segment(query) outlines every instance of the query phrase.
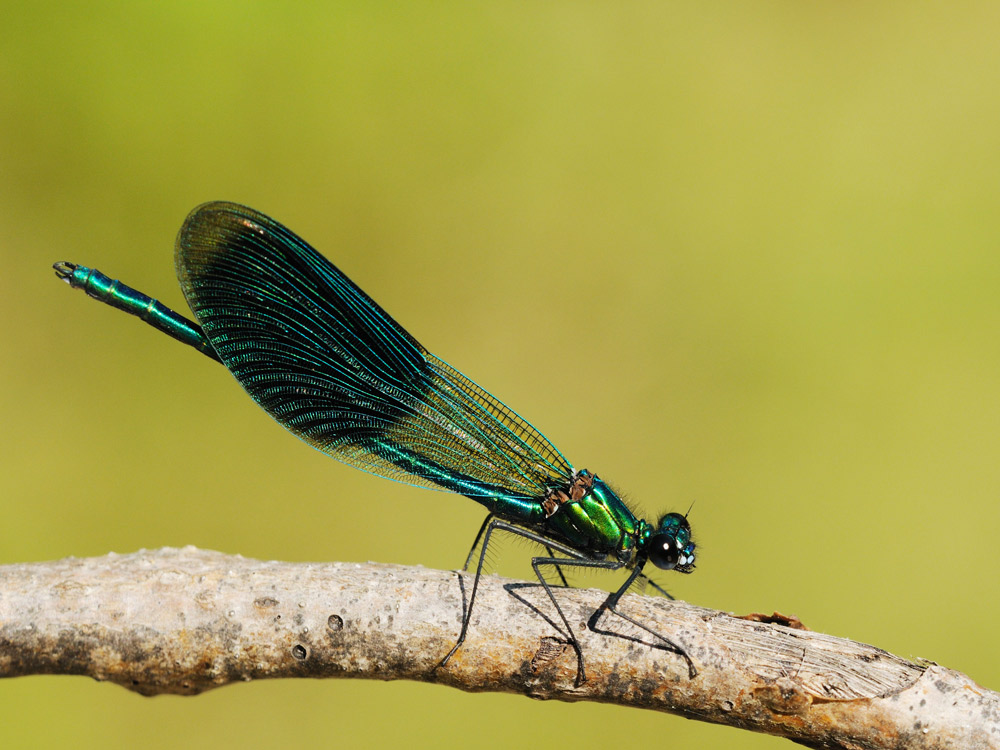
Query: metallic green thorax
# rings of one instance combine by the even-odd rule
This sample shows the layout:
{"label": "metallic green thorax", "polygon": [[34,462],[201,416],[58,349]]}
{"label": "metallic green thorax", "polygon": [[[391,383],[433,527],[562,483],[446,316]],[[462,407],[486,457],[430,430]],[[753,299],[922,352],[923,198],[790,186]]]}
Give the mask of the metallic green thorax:
{"label": "metallic green thorax", "polygon": [[594,477],[592,487],[582,499],[563,504],[543,523],[546,532],[582,551],[613,555],[621,559],[634,557],[637,543],[641,544],[651,533],[651,526],[644,521],[638,520],[611,488],[599,478]]}

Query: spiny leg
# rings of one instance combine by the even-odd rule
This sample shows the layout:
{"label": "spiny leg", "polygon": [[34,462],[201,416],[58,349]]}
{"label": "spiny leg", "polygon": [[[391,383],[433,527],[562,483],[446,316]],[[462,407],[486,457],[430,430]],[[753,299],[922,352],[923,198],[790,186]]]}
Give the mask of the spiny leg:
{"label": "spiny leg", "polygon": [[[491,536],[494,531],[505,531],[538,543],[545,547],[550,553],[554,550],[564,554],[580,557],[581,553],[544,536],[497,519],[491,515],[487,517],[477,536],[473,548],[473,552],[481,536],[482,543],[472,589],[463,619],[462,626],[458,639],[453,647],[440,663],[443,667],[463,644],[467,635],[485,559]],[[550,564],[559,569],[558,565],[587,563],[591,567],[620,567],[620,563],[606,563],[602,561],[591,561],[587,559],[570,560],[553,557],[547,558],[532,558],[532,567],[554,605],[568,631],[568,636],[578,655],[578,684],[584,680],[582,653],[574,634],[548,583],[541,575],[537,568],[537,564]],[[466,569],[471,559],[472,552],[466,564]]]}
{"label": "spiny leg", "polygon": [[[571,643],[576,651],[578,663],[578,670],[576,683],[578,687],[586,682],[585,666],[581,647],[572,627],[555,597],[550,585],[538,569],[542,565],[550,565],[556,568],[561,573],[560,566],[594,568],[612,570],[622,567],[622,563],[616,561],[598,560],[583,558],[574,559],[551,557],[533,557],[532,566],[539,581],[542,585],[564,624]],[[527,534],[521,534],[530,538]]]}
{"label": "spiny leg", "polygon": [[[532,566],[537,578],[542,585],[565,627],[567,636],[577,655],[578,667],[576,685],[579,686],[586,681],[586,675],[582,649],[573,629],[555,596],[551,586],[540,570],[540,566],[547,565],[554,567],[565,582],[561,567],[585,567],[595,569],[615,570],[621,568],[624,564],[613,560],[602,560],[591,558],[579,551],[545,536],[520,527],[497,520],[491,524],[491,531],[495,529],[506,531],[542,545],[550,553],[549,557],[532,557]],[[553,550],[568,556],[566,557],[554,557]]]}
{"label": "spiny leg", "polygon": [[643,591],[644,593],[646,585],[650,586],[666,598],[672,601],[676,598],[660,586],[653,580],[642,573],[639,577],[642,581]]}
{"label": "spiny leg", "polygon": [[[496,517],[491,513],[486,516],[477,533],[472,546],[464,564],[462,570],[467,571],[474,555],[476,549],[488,525]],[[555,566],[563,587],[568,588],[569,584],[562,571],[558,566]],[[551,544],[545,544],[544,546],[550,557],[555,557]]]}
{"label": "spiny leg", "polygon": [[465,570],[467,570],[472,555],[482,536],[482,543],[472,589],[467,607],[465,611],[459,636],[455,644],[449,652],[442,660],[438,666],[444,666],[463,644],[466,637],[473,610],[474,604],[491,535],[497,528],[506,529],[510,525],[496,519],[491,513],[486,518],[477,535],[472,549],[466,563]]}
{"label": "spiny leg", "polygon": [[[481,535],[483,542],[472,589],[459,637],[456,643],[439,665],[444,666],[463,643],[467,634],[490,537],[495,530],[505,531],[540,544],[550,553],[549,557],[532,557],[532,568],[566,628],[568,637],[576,652],[578,661],[577,685],[582,684],[586,679],[582,649],[548,581],[542,576],[539,567],[543,565],[552,565],[561,573],[561,567],[584,567],[593,569],[616,570],[624,567],[623,563],[613,560],[597,560],[586,556],[579,551],[537,533],[488,516],[476,538],[476,545]],[[616,606],[623,595],[642,574],[642,566],[636,566],[621,587],[606,600],[594,613],[590,620],[592,630],[602,611],[606,609],[660,640],[671,650],[684,658],[688,665],[690,678],[697,676],[697,671],[690,657],[682,647],[660,633],[618,610]],[[655,588],[668,597],[673,598],[657,585],[649,581]],[[555,558],[553,550],[568,556]]]}
{"label": "spiny leg", "polygon": [[[689,671],[689,678],[693,679],[698,673],[692,660],[687,652],[681,646],[655,630],[617,609],[617,605],[620,599],[633,583],[641,575],[641,568],[636,567],[622,586],[605,601],[597,611],[590,622],[596,623],[601,611],[606,609],[630,623],[661,640],[669,649],[682,657],[687,663]],[[663,590],[656,586],[657,590]]]}
{"label": "spiny leg", "polygon": [[491,513],[486,516],[477,533],[462,569],[462,570],[467,572],[477,547],[488,525],[494,518],[493,514]]}
{"label": "spiny leg", "polygon": [[[558,575],[563,588],[569,588],[568,582],[561,568],[558,564],[554,565],[556,571]],[[551,559],[555,559],[553,550],[550,545],[545,545],[545,549],[548,553]]]}

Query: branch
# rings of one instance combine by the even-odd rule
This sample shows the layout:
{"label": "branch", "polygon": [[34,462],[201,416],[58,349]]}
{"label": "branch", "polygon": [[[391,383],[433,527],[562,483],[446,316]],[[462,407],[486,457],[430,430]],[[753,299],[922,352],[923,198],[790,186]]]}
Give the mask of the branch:
{"label": "branch", "polygon": [[232,682],[281,677],[347,677],[433,681],[472,691],[501,691],[569,701],[588,700],[647,708],[787,737],[810,746],[840,748],[1000,748],[1000,697],[953,670],[910,662],[873,647],[772,622],[752,621],[666,599],[631,595],[622,600],[622,610],[682,643],[698,667],[699,675],[689,680],[686,662],[613,614],[604,614],[595,633],[583,625],[608,594],[596,590],[564,589],[556,592],[580,639],[589,680],[577,688],[575,653],[553,624],[554,613],[540,586],[487,575],[482,579],[468,639],[445,668],[437,665],[455,642],[473,577],[452,572],[376,564],[266,562],[188,548],[0,567],[0,676],[75,674],[113,682],[144,695],[168,693],[191,695]]}

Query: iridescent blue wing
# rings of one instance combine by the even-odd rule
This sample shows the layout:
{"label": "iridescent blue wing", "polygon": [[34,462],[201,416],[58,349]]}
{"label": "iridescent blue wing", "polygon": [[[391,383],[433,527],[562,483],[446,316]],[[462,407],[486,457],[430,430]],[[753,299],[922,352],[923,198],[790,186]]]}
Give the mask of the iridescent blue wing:
{"label": "iridescent blue wing", "polygon": [[343,273],[287,228],[261,213],[238,204],[216,202],[196,207],[183,224],[176,243],[176,269],[187,301],[220,359],[254,400],[286,429],[325,453],[371,473],[404,482],[446,489],[477,498],[502,493],[539,499],[548,487],[564,485],[573,469],[545,437],[503,403],[426,350]]}

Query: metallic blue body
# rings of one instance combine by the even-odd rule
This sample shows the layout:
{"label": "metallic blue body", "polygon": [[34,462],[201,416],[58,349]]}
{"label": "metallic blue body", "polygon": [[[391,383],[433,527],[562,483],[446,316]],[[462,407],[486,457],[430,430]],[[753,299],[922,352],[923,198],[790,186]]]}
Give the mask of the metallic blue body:
{"label": "metallic blue body", "polygon": [[[92,269],[64,262],[54,265],[58,276],[93,297],[132,314],[224,365],[250,396],[281,425],[317,449],[353,466],[383,477],[465,495],[486,507],[493,521],[483,541],[494,527],[520,534],[573,558],[535,558],[535,564],[625,568],[633,571],[607,607],[612,608],[649,559],[661,568],[690,572],[694,566],[694,546],[685,517],[668,513],[656,526],[638,518],[606,483],[586,471],[576,471],[548,439],[510,408],[428,351],[343,273],[295,234],[261,212],[233,203],[215,202],[197,207],[186,219],[176,241],[175,265],[182,289],[198,323],[187,320],[153,299]],[[542,575],[538,574],[558,610],[558,605]]]}
{"label": "metallic blue body", "polygon": [[473,498],[497,517],[531,528],[588,554],[630,561],[654,528],[634,515],[609,486],[596,477],[590,492],[548,514],[542,506],[546,495],[570,485],[576,472],[554,445],[514,411],[426,349],[336,267],[288,229],[262,213],[238,204],[218,202],[201,205],[189,215],[178,235],[175,262],[182,289],[200,325],[192,323],[151,298],[92,269],[65,263],[59,276],[95,298],[136,315],[162,331],[222,362],[246,391],[281,425],[322,452],[366,471],[395,480],[452,491]]}

